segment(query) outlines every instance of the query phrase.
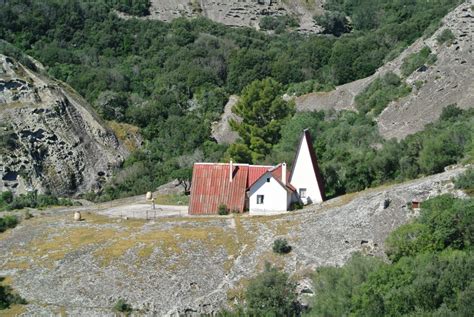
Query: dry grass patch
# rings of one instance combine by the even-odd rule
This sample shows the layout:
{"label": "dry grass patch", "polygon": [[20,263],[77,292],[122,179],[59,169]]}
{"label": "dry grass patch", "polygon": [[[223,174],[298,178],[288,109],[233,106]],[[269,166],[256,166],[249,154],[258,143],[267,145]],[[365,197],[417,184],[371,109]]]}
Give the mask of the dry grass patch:
{"label": "dry grass patch", "polygon": [[343,206],[351,202],[352,201],[358,196],[359,192],[355,192],[353,193],[345,194],[345,195],[334,198],[324,203],[323,202],[323,207],[326,209],[334,208]]}
{"label": "dry grass patch", "polygon": [[236,231],[239,245],[241,250],[245,245],[246,247],[243,254],[250,254],[254,250],[256,246],[258,229],[254,222],[248,220],[253,218],[244,218],[237,214],[234,218],[236,226]]}
{"label": "dry grass patch", "polygon": [[0,316],[11,317],[16,316],[20,316],[26,312],[26,307],[27,306],[23,305],[13,304],[15,305],[11,305],[8,309],[0,311]]}
{"label": "dry grass patch", "polygon": [[119,123],[115,121],[108,121],[107,123],[108,127],[112,130],[119,140],[123,143],[127,150],[131,152],[135,150],[139,147],[137,140],[140,139],[139,132],[139,128],[133,125],[125,123]]}
{"label": "dry grass patch", "polygon": [[157,195],[155,198],[155,203],[159,205],[172,205],[185,206],[189,204],[189,196],[177,194],[168,194],[164,195]]}
{"label": "dry grass patch", "polygon": [[[233,255],[237,253],[238,247],[234,237],[228,233],[222,228],[214,227],[201,227],[197,228],[188,226],[182,226],[164,230],[154,229],[144,233],[139,232],[137,233],[127,232],[121,237],[108,244],[103,248],[96,250],[94,254],[101,259],[103,265],[108,265],[114,260],[120,258],[128,251],[133,249],[137,250],[137,256],[141,258],[149,258],[153,253],[156,248],[160,248],[162,255],[159,260],[164,266],[172,259],[179,259],[179,264],[184,264],[187,254],[186,250],[201,247],[212,253],[217,252],[219,248],[224,248],[228,255]],[[176,265],[171,268],[177,268],[182,265]]]}

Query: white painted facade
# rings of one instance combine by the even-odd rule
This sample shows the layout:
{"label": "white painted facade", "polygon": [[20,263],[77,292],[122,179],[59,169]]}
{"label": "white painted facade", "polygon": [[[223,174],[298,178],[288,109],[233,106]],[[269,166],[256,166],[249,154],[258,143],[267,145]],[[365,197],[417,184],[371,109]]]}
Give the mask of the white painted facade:
{"label": "white painted facade", "polygon": [[291,202],[291,194],[282,183],[276,180],[272,175],[270,171],[268,171],[261,177],[257,181],[249,190],[249,212],[251,215],[276,213],[288,210]]}
{"label": "white painted facade", "polygon": [[315,171],[318,166],[314,167],[312,162],[310,150],[306,136],[303,134],[297,157],[296,156],[290,179],[290,184],[295,188],[300,199],[304,204],[323,203],[323,196],[319,187]]}

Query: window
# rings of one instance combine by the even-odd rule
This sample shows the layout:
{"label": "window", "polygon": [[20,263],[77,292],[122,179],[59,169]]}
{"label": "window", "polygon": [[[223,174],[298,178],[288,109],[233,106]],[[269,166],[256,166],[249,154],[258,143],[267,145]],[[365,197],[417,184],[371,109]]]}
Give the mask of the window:
{"label": "window", "polygon": [[306,198],[306,188],[300,188],[299,190],[299,194],[300,198]]}
{"label": "window", "polygon": [[257,204],[263,204],[264,202],[264,195],[257,195]]}
{"label": "window", "polygon": [[270,182],[270,178],[267,178],[267,182]]}

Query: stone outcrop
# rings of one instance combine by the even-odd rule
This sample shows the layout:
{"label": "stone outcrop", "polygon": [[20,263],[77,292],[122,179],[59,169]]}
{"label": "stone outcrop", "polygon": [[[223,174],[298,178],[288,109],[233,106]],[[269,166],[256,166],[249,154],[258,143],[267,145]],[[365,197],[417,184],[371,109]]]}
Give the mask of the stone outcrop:
{"label": "stone outcrop", "polygon": [[239,97],[235,95],[230,95],[229,99],[224,108],[224,112],[223,113],[220,120],[216,122],[213,122],[212,127],[212,137],[220,144],[231,144],[237,140],[238,136],[236,132],[232,130],[229,124],[229,120],[234,119],[232,120],[241,121],[237,115],[232,112],[232,109],[239,99]]}
{"label": "stone outcrop", "polygon": [[110,177],[113,169],[121,163],[128,153],[113,133],[98,118],[84,99],[68,86],[31,70],[7,56],[0,55],[0,103],[1,133],[4,141],[0,150],[0,191],[10,190],[18,194],[34,189],[40,192],[49,192],[59,195],[73,195],[80,192],[100,189],[101,185]]}
{"label": "stone outcrop", "polygon": [[[180,17],[185,17],[190,18],[199,16],[203,16],[217,22],[232,26],[242,26],[253,27],[259,29],[259,23],[261,18],[265,16],[281,16],[290,15],[298,18],[300,25],[298,32],[314,32],[320,30],[313,20],[313,16],[322,12],[322,0],[293,0],[289,1],[275,0],[171,0],[151,0],[150,15],[144,18],[151,19],[156,19],[167,22]],[[120,16],[127,18],[125,14],[119,13]]]}
{"label": "stone outcrop", "polygon": [[[299,111],[311,110],[344,109],[355,110],[355,96],[363,91],[374,79],[388,72],[393,72],[400,75],[400,69],[404,59],[412,53],[416,53],[426,46],[438,57],[434,65],[423,67],[413,72],[405,81],[412,86],[412,91],[409,95],[389,104],[377,119],[379,130],[383,137],[388,139],[394,137],[399,139],[422,130],[426,124],[436,121],[444,108],[448,105],[456,103],[458,107],[465,108],[474,107],[474,87],[472,79],[474,75],[474,56],[473,47],[474,25],[474,16],[470,2],[465,2],[452,11],[443,19],[441,27],[429,38],[421,38],[416,41],[396,58],[381,67],[372,76],[337,87],[334,91],[323,93],[313,93],[294,98]],[[438,44],[437,38],[445,29],[449,29],[456,36],[452,45]]]}

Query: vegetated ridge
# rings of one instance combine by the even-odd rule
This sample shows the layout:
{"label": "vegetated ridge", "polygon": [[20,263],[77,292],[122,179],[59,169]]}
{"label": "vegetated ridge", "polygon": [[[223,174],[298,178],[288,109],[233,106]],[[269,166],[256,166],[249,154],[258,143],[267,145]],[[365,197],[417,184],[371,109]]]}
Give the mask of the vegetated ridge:
{"label": "vegetated ridge", "polygon": [[[47,192],[59,195],[71,195],[81,192],[99,189],[111,175],[114,168],[119,166],[129,152],[110,129],[101,121],[84,99],[68,86],[31,70],[13,59],[4,55],[0,55],[0,109],[2,145],[0,155],[0,191],[11,191],[19,195],[33,189],[42,193]],[[41,70],[42,66],[36,61],[36,67]]]}
{"label": "vegetated ridge", "polygon": [[[402,77],[412,88],[411,94],[391,102],[377,118],[377,122],[381,135],[388,139],[394,137],[400,139],[423,129],[426,124],[436,121],[441,113],[443,108],[451,104],[456,104],[460,108],[466,109],[474,106],[474,58],[473,44],[474,28],[474,15],[470,2],[465,2],[447,15],[442,21],[442,25],[434,34],[427,38],[420,38],[393,60],[380,67],[373,75],[338,87],[330,92],[316,92],[294,98],[299,111],[332,109],[339,110],[345,109],[356,110],[356,96],[363,92],[375,79],[392,72]],[[432,54],[436,56],[436,61],[431,65],[424,63],[420,65],[410,74],[403,74],[402,70],[404,63],[410,55],[419,53],[424,47],[428,47]],[[452,31],[453,38],[446,42],[441,42],[439,38],[447,30]]]}

